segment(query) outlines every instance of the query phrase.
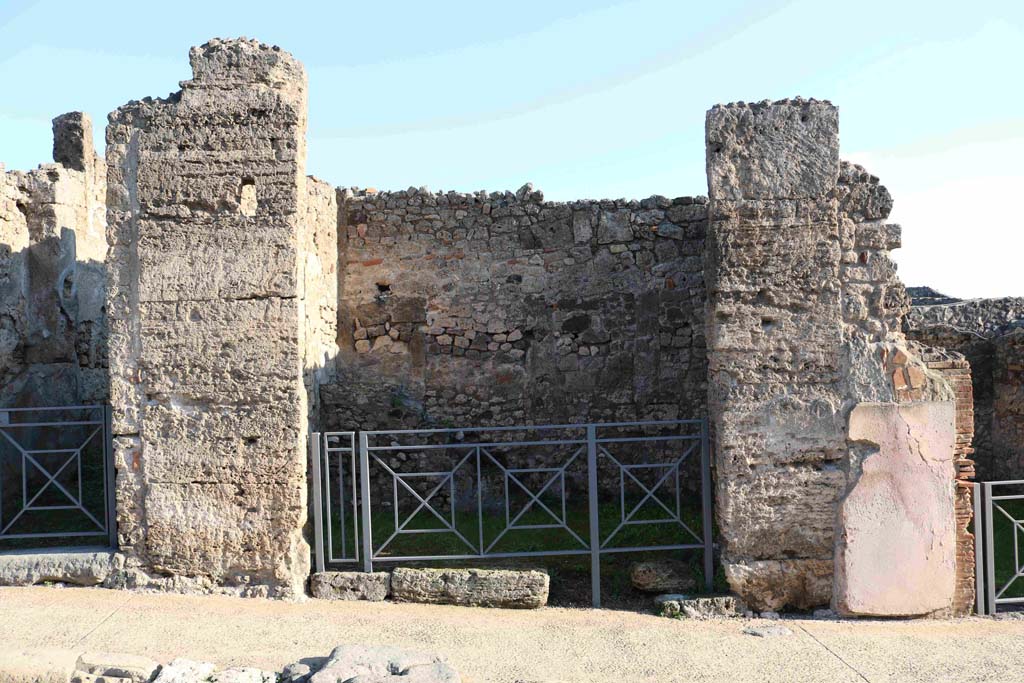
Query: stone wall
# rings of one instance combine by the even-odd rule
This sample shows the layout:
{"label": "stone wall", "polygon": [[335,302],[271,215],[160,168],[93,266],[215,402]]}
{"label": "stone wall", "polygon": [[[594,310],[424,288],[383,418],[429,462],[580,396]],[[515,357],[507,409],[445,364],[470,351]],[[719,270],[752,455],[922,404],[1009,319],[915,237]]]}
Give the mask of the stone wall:
{"label": "stone wall", "polygon": [[1021,394],[1020,355],[1018,330],[1024,327],[1024,298],[1016,297],[962,301],[951,297],[942,297],[942,304],[931,304],[935,296],[917,299],[905,321],[906,336],[928,345],[947,349],[964,354],[972,369],[974,404],[974,449],[978,480],[1024,479],[1024,398]]}
{"label": "stone wall", "polygon": [[[113,585],[287,596],[301,593],[310,567],[306,539],[307,431],[711,417],[714,431],[717,520],[726,578],[755,610],[834,605],[842,613],[888,616],[950,613],[966,604],[970,500],[953,483],[970,472],[969,370],[962,358],[908,343],[901,330],[908,300],[888,253],[899,246],[899,228],[886,222],[893,200],[875,176],[839,159],[837,110],[827,102],[799,100],[716,106],[707,115],[708,196],[548,203],[528,184],[515,193],[341,190],[305,175],[306,80],[301,64],[278,49],[242,39],[212,42],[191,51],[193,78],[169,98],[128,103],[109,116],[106,174],[97,169],[84,116],[70,115],[55,121],[55,164],[25,174],[4,173],[0,187],[0,339],[5,403],[101,401],[108,393],[113,406],[118,538],[125,565]],[[991,439],[1020,443],[1021,336],[1001,329],[992,351],[992,412],[1011,416]]]}
{"label": "stone wall", "polygon": [[340,344],[336,383],[323,389],[323,425],[333,429],[373,429],[430,426],[518,424],[704,417],[705,408],[704,290],[702,260],[706,215],[705,198],[548,202],[528,184],[515,193],[459,193],[344,191],[342,201],[342,267],[338,330]]}
{"label": "stone wall", "polygon": [[89,116],[76,112],[54,118],[54,161],[27,172],[0,172],[0,407],[78,405],[104,402],[108,395],[104,311],[105,283],[105,168],[93,149]]}
{"label": "stone wall", "polygon": [[886,190],[861,168],[838,161],[838,111],[828,102],[798,100],[716,106],[707,113],[707,158],[710,206],[707,254],[709,382],[709,406],[715,431],[717,520],[723,544],[722,560],[729,585],[755,608],[812,607],[830,603],[843,613],[889,615],[937,613],[951,609],[955,585],[954,474],[955,411],[952,388],[908,349],[899,329],[907,298],[887,252],[899,245],[899,228],[885,223],[892,202]]}
{"label": "stone wall", "polygon": [[190,52],[194,78],[168,99],[132,102],[112,113],[107,131],[110,359],[117,481],[120,550],[128,556],[131,583],[225,585],[245,593],[284,595],[301,594],[309,569],[309,549],[301,531],[306,517],[306,365],[321,355],[323,315],[307,315],[329,305],[329,287],[307,300],[306,282],[331,265],[314,263],[332,238],[308,214],[330,213],[331,196],[318,186],[315,202],[309,202],[305,175],[306,81],[303,66],[283,51],[250,41],[213,41]]}

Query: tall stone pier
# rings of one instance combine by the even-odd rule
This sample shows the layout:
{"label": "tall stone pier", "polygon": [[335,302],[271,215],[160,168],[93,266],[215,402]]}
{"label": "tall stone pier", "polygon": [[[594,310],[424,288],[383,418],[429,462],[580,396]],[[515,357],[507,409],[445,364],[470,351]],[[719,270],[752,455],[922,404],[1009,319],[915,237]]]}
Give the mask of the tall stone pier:
{"label": "tall stone pier", "polygon": [[829,102],[797,100],[716,106],[708,112],[706,129],[709,217],[705,270],[708,293],[709,410],[715,435],[717,522],[721,533],[723,566],[730,586],[756,609],[811,608],[830,604],[843,613],[893,616],[950,612],[955,581],[954,484],[954,393],[943,377],[925,364],[899,331],[907,299],[887,252],[899,246],[899,227],[884,222],[893,203],[884,187],[862,169],[839,160],[838,111]]}
{"label": "tall stone pier", "polygon": [[119,544],[141,581],[159,581],[161,576],[200,588],[221,584],[249,594],[301,595],[309,567],[309,548],[301,533],[306,517],[306,466],[307,388],[303,383],[308,351],[304,247],[309,246],[305,168],[306,79],[302,64],[280,49],[244,40],[210,42],[189,53],[194,77],[169,98],[129,103],[111,114],[107,131],[109,314],[111,389],[118,474],[117,500]]}

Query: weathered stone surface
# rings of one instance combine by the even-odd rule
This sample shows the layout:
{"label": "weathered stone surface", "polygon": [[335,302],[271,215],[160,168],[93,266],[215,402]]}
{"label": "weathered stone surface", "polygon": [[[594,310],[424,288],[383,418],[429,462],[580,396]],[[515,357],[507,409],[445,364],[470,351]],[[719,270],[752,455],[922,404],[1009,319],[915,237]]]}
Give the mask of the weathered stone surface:
{"label": "weathered stone surface", "polygon": [[777,102],[741,103],[714,107],[708,112],[706,139],[708,154],[707,172],[710,193],[723,199],[738,200],[790,198],[795,199],[811,198],[825,194],[834,188],[838,178],[838,110],[828,102],[795,99]]}
{"label": "weathered stone surface", "polygon": [[250,667],[235,667],[218,671],[205,679],[210,683],[277,683],[277,674]]}
{"label": "weathered stone surface", "polygon": [[309,679],[310,683],[387,683],[391,681],[398,683],[460,683],[461,677],[441,656],[414,652],[397,648],[354,645],[344,645],[334,648],[326,664]]}
{"label": "weathered stone surface", "polygon": [[114,677],[130,680],[134,683],[148,683],[154,676],[159,666],[158,662],[147,657],[120,653],[94,652],[87,652],[79,655],[75,667],[76,672],[80,672],[97,676]]}
{"label": "weathered stone surface", "polygon": [[91,674],[79,671],[74,671],[70,677],[69,683],[131,683],[132,679],[107,675],[98,674]]}
{"label": "weathered stone surface", "polygon": [[103,307],[105,292],[105,175],[102,162],[92,150],[92,131],[89,117],[77,111],[54,118],[54,164],[44,164],[28,172],[4,171],[0,164],[0,407],[79,405],[100,402],[107,398],[105,317]]}
{"label": "weathered stone surface", "polygon": [[872,452],[860,461],[861,473],[840,507],[840,522],[845,532],[836,554],[836,605],[841,613],[880,616],[920,615],[950,608],[954,590],[956,546],[954,530],[953,465],[955,408],[953,402],[926,402],[902,405],[884,404],[860,404],[850,414],[849,437]]}
{"label": "weathered stone surface", "polygon": [[70,551],[11,551],[0,554],[0,585],[23,586],[46,582],[59,582],[87,586],[100,585],[123,567],[124,558],[116,553],[106,550],[92,550],[86,549]]}
{"label": "weathered stone surface", "polygon": [[174,97],[130,103],[112,113],[107,132],[109,270],[113,286],[108,297],[115,441],[125,439],[134,467],[119,478],[119,498],[133,504],[119,511],[119,526],[131,531],[122,546],[140,569],[282,595],[301,595],[308,574],[309,550],[302,533],[306,514],[306,435],[309,411],[307,392],[315,393],[315,375],[303,369],[323,363],[325,342],[320,327],[324,309],[332,313],[325,285],[309,286],[332,268],[320,262],[317,244],[331,243],[331,224],[317,218],[331,196],[311,198],[305,175],[306,81],[302,65],[282,50],[247,40],[214,40],[190,52],[193,76]]}
{"label": "weathered stone surface", "polygon": [[846,483],[842,470],[834,465],[845,449],[841,363],[843,343],[838,205],[832,195],[839,177],[837,110],[828,103],[797,101],[716,106],[707,115],[709,206],[709,229],[706,254],[709,300],[709,404],[716,435],[718,525],[723,539],[723,565],[732,590],[756,609],[781,608],[787,600],[828,599],[830,590],[794,590],[793,579],[776,570],[780,560],[828,569],[822,583],[830,584],[831,563],[819,563],[833,554],[835,510]]}
{"label": "weathered stone surface", "polygon": [[725,567],[726,576],[730,584],[752,609],[759,611],[782,609],[785,605],[801,609],[809,609],[829,603],[832,595],[833,560],[764,560],[730,564]]}
{"label": "weathered stone surface", "polygon": [[696,586],[692,568],[689,564],[678,560],[656,560],[634,563],[630,568],[630,577],[633,587],[641,591],[653,593],[684,592],[693,590]]}
{"label": "weathered stone surface", "polygon": [[398,567],[392,572],[391,587],[392,599],[399,601],[530,609],[544,606],[547,602],[550,579],[546,571],[534,570],[433,569],[415,569]]}
{"label": "weathered stone surface", "polygon": [[376,572],[372,573],[358,572],[324,572],[313,574],[310,581],[310,591],[313,597],[334,600],[358,600],[381,601],[386,599],[390,593],[391,576],[390,572]]}
{"label": "weathered stone surface", "polygon": [[207,662],[200,662],[181,658],[177,658],[161,667],[152,683],[203,683],[211,676],[216,669],[214,664]]}
{"label": "weathered stone surface", "polygon": [[696,619],[725,618],[737,616],[745,610],[745,605],[734,596],[723,596],[691,597],[684,594],[665,594],[655,597],[655,603],[663,616],[670,617]]}

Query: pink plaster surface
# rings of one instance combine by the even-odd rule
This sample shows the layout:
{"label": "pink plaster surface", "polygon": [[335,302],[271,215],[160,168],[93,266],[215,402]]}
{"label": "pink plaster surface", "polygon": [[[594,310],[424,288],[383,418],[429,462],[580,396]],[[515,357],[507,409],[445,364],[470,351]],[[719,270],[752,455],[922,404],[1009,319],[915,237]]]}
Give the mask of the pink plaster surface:
{"label": "pink plaster surface", "polygon": [[859,477],[855,468],[851,475],[852,485],[840,508],[836,560],[835,606],[841,613],[882,616],[911,616],[931,613],[951,607],[955,586],[954,476],[955,408],[954,402],[920,402],[908,404],[859,404],[851,411],[848,435],[851,441],[860,442],[869,454],[862,460]]}

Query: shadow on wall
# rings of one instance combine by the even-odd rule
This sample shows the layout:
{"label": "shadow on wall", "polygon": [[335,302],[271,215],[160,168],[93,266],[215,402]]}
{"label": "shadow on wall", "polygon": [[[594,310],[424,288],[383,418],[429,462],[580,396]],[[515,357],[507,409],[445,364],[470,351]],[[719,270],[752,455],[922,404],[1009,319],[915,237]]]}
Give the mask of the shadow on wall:
{"label": "shadow on wall", "polygon": [[79,237],[75,229],[61,224],[58,232],[31,229],[36,217],[31,206],[19,202],[14,216],[5,214],[0,237],[0,407],[32,407],[95,404],[105,403],[109,397],[104,305],[106,293],[105,268],[103,262],[78,256]]}

